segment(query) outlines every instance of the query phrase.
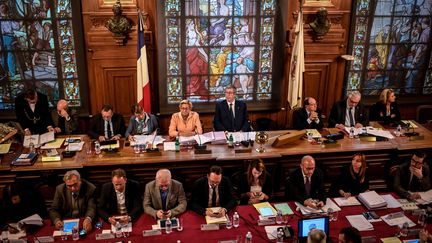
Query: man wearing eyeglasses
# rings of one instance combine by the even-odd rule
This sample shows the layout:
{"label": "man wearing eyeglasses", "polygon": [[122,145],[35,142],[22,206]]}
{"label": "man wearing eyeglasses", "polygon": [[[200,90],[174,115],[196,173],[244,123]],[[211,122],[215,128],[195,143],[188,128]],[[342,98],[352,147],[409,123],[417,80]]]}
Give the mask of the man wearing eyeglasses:
{"label": "man wearing eyeglasses", "polygon": [[174,217],[182,213],[186,210],[187,206],[187,202],[184,190],[182,184],[178,181],[171,178],[171,172],[167,169],[161,169],[157,171],[155,180],[152,181],[146,184],[143,205],[145,213],[157,219],[169,218]]}
{"label": "man wearing eyeglasses", "polygon": [[67,134],[67,135],[76,133],[76,132],[78,125],[78,116],[76,110],[69,107],[67,101],[63,99],[61,99],[57,102],[57,106],[56,109],[51,112],[54,125],[55,125],[54,129],[57,134]]}
{"label": "man wearing eyeglasses", "polygon": [[430,173],[429,166],[426,164],[424,162],[426,156],[424,152],[416,151],[412,156],[410,161],[403,164],[399,166],[394,179],[394,190],[402,197],[412,200],[420,199],[420,196],[418,192],[421,192],[429,190],[431,186],[430,183]]}
{"label": "man wearing eyeglasses", "polygon": [[361,99],[361,95],[359,91],[350,91],[347,98],[337,102],[332,107],[329,118],[329,127],[336,127],[343,130],[347,127],[351,127],[360,128],[364,126],[367,126],[368,122],[366,112],[364,106],[360,101]]}
{"label": "man wearing eyeglasses", "polygon": [[246,132],[250,131],[250,125],[248,119],[247,107],[246,103],[240,100],[236,99],[236,88],[233,86],[229,86],[225,88],[225,100],[220,102],[216,103],[214,120],[213,122],[215,131],[223,131],[234,132],[241,131]]}
{"label": "man wearing eyeglasses", "polygon": [[[194,188],[192,192],[192,198],[190,208],[198,214],[200,215],[216,217],[221,217],[225,216],[226,212],[230,210],[235,207],[237,203],[234,196],[232,184],[228,178],[222,175],[222,168],[218,166],[211,166],[207,175],[207,176],[202,177],[197,180],[194,184]],[[215,207],[220,209],[217,212],[209,208],[215,208]]]}
{"label": "man wearing eyeglasses", "polygon": [[27,89],[25,92],[16,97],[15,102],[15,111],[17,119],[19,123],[24,131],[25,135],[40,134],[46,133],[48,131],[54,131],[53,125],[54,126],[49,109],[48,101],[47,96],[43,94],[38,92],[34,89]]}
{"label": "man wearing eyeglasses", "polygon": [[63,226],[63,220],[69,218],[84,218],[82,227],[88,232],[92,229],[92,222],[96,215],[96,206],[94,196],[96,187],[93,184],[81,178],[79,172],[75,170],[71,170],[66,172],[63,179],[64,182],[56,187],[55,195],[49,213],[51,219],[56,229],[61,229]]}
{"label": "man wearing eyeglasses", "polygon": [[89,126],[88,135],[93,139],[98,139],[99,141],[112,140],[119,140],[125,133],[126,129],[122,115],[113,111],[113,106],[110,104],[106,104],[102,106],[101,112],[93,116]]}
{"label": "man wearing eyeglasses", "polygon": [[293,114],[293,123],[294,129],[300,130],[305,129],[319,129],[323,128],[323,123],[321,119],[321,112],[319,108],[317,108],[317,101],[312,97],[306,97],[304,100],[304,107],[298,110],[295,110]]}

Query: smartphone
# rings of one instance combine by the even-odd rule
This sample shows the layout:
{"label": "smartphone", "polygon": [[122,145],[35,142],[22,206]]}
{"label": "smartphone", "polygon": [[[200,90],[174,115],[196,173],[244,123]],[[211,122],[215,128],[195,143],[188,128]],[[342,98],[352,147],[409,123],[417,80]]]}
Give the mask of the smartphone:
{"label": "smartphone", "polygon": [[379,219],[380,217],[375,213],[377,212],[371,211],[370,210],[369,215],[374,219]]}

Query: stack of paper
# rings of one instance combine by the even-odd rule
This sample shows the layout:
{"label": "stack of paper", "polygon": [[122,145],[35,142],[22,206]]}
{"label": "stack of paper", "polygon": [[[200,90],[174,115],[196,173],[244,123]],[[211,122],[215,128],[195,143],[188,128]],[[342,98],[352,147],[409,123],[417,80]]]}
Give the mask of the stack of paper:
{"label": "stack of paper", "polygon": [[162,144],[165,140],[162,136],[148,135],[134,135],[134,141],[131,141],[131,146],[141,145],[150,144],[159,145],[157,144]]}
{"label": "stack of paper", "polygon": [[347,206],[354,206],[361,205],[361,204],[356,198],[351,196],[352,197],[346,198],[344,197],[334,198],[334,200],[340,207]]}
{"label": "stack of paper", "polygon": [[63,138],[56,138],[56,139],[43,145],[41,148],[42,149],[56,149],[61,147],[65,139]]}
{"label": "stack of paper", "polygon": [[359,230],[360,231],[369,231],[374,229],[372,224],[362,215],[349,215],[345,217],[347,218],[347,219],[351,225],[353,227]]}
{"label": "stack of paper", "polygon": [[231,134],[233,137],[233,139],[235,143],[240,143],[241,141],[254,140],[255,140],[255,138],[256,132],[229,132],[227,136],[228,138]]}
{"label": "stack of paper", "polygon": [[[226,217],[219,217],[205,216],[206,222],[208,224],[225,224],[228,220],[227,215],[224,216]],[[206,208],[211,210],[215,213],[219,212],[221,209],[221,207],[214,207],[210,208]]]}
{"label": "stack of paper", "polygon": [[390,194],[385,194],[387,195],[382,195],[383,199],[385,200],[387,204],[387,208],[400,208],[401,206],[401,205],[398,200],[397,200]]}
{"label": "stack of paper", "polygon": [[263,203],[259,203],[253,204],[253,205],[262,216],[267,217],[275,216],[277,213],[277,211],[272,207],[270,203],[266,202],[261,202]]}
{"label": "stack of paper", "polygon": [[416,202],[421,204],[424,205],[428,204],[432,202],[432,189],[424,192],[418,192],[421,197],[421,198],[416,200]]}
{"label": "stack of paper", "polygon": [[81,151],[83,147],[83,145],[86,143],[83,141],[75,143],[69,143],[67,147],[66,146],[66,151]]}
{"label": "stack of paper", "polygon": [[18,224],[21,225],[31,225],[42,226],[43,224],[43,220],[38,214],[34,214],[30,216],[19,221]]}
{"label": "stack of paper", "polygon": [[387,206],[387,203],[382,196],[378,195],[375,191],[367,191],[369,192],[360,193],[358,197],[359,200],[369,209],[374,209],[383,208]]}
{"label": "stack of paper", "polygon": [[409,225],[409,227],[412,227],[416,225],[416,224],[407,217],[405,216],[403,212],[399,212],[395,213],[392,213],[381,217],[383,221],[387,223],[390,226],[397,226],[402,227],[402,226],[406,221]]}
{"label": "stack of paper", "polygon": [[315,209],[307,206],[302,205],[301,203],[295,202],[296,205],[300,210],[303,215],[314,214],[327,213],[328,209],[331,208],[332,208],[334,212],[339,211],[341,211],[340,207],[339,207],[329,198],[327,198],[325,206],[319,209]]}

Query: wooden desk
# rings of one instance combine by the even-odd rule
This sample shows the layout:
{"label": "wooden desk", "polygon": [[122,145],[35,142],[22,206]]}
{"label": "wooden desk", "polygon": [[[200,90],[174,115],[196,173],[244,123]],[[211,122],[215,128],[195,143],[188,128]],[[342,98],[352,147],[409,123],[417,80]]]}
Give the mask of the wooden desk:
{"label": "wooden desk", "polygon": [[[71,169],[77,169],[81,172],[82,176],[97,185],[110,181],[111,170],[123,167],[127,172],[129,177],[137,180],[144,184],[154,179],[155,173],[159,168],[167,168],[171,170],[174,178],[184,183],[186,192],[190,192],[193,181],[206,174],[209,166],[215,164],[222,166],[224,170],[224,175],[230,176],[239,171],[247,171],[248,160],[262,158],[266,163],[267,169],[272,176],[274,188],[274,195],[282,199],[286,176],[293,168],[297,168],[302,157],[308,153],[316,159],[316,165],[324,171],[326,187],[329,187],[334,178],[339,174],[341,168],[350,163],[353,155],[358,152],[364,153],[367,159],[370,178],[370,188],[376,190],[387,190],[386,182],[388,167],[400,163],[402,159],[408,158],[415,149],[423,149],[430,154],[432,150],[432,132],[419,125],[416,131],[424,136],[425,140],[410,141],[404,136],[387,141],[371,142],[364,142],[359,139],[350,139],[346,137],[338,141],[339,147],[326,146],[310,143],[305,140],[299,140],[275,149],[269,144],[264,145],[266,151],[260,154],[254,150],[260,145],[255,143],[251,153],[235,153],[234,149],[229,148],[225,145],[208,145],[208,149],[212,150],[212,154],[194,154],[193,150],[180,152],[168,151],[163,151],[163,147],[159,146],[162,156],[151,156],[145,153],[135,154],[132,147],[124,147],[122,142],[118,153],[112,154],[103,153],[99,155],[92,154],[88,155],[85,148],[73,158],[68,158],[58,162],[41,162],[41,157],[33,166],[11,167],[10,162],[12,155],[7,155],[2,161],[0,169],[0,186],[19,180],[33,180],[37,182],[44,176],[54,176],[60,183],[64,172]],[[268,137],[273,137],[289,131],[270,131]],[[91,139],[84,135],[83,139],[89,144]]]}

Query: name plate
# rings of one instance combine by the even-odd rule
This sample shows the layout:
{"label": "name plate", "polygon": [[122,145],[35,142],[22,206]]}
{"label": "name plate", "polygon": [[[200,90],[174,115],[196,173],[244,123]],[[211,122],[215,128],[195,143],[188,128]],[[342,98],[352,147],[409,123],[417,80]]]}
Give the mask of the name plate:
{"label": "name plate", "polygon": [[409,141],[424,140],[424,136],[422,135],[423,136],[418,135],[420,136],[411,136],[409,137]]}
{"label": "name plate", "polygon": [[204,231],[208,231],[219,230],[220,226],[219,228],[219,224],[201,224],[201,230]]}
{"label": "name plate", "polygon": [[155,230],[145,230],[143,231],[143,235],[144,237],[149,236],[161,235],[162,233],[162,231],[158,229],[153,229]]}
{"label": "name plate", "polygon": [[38,242],[43,243],[48,242],[46,243],[50,242],[54,242],[54,237],[52,236],[39,236],[41,237],[36,237],[38,241]]}
{"label": "name plate", "polygon": [[235,149],[235,153],[251,153],[252,151],[252,149],[250,148],[246,148],[244,149]]}
{"label": "name plate", "polygon": [[114,234],[110,233],[102,233],[100,234],[96,234],[96,240],[102,240],[111,239],[115,238]]}
{"label": "name plate", "polygon": [[204,149],[195,149],[194,152],[194,154],[211,154],[212,152],[212,150]]}
{"label": "name plate", "polygon": [[258,220],[258,225],[260,226],[271,225],[275,224],[275,220],[273,219],[260,219],[262,220]]}

